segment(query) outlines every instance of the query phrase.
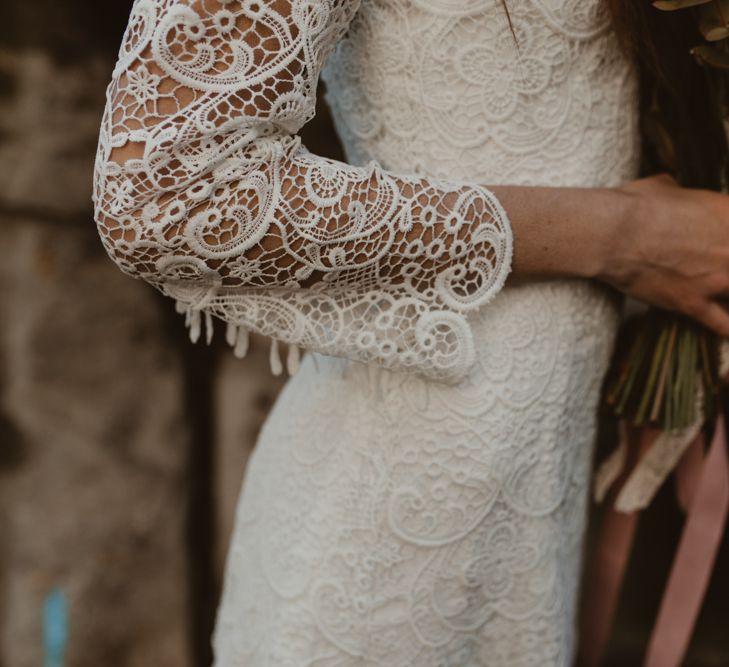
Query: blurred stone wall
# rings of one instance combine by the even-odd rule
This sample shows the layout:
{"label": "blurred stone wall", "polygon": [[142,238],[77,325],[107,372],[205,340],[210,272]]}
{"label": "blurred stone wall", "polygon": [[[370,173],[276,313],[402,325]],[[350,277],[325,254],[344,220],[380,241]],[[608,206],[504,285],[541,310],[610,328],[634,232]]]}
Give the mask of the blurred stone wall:
{"label": "blurred stone wall", "polygon": [[[0,667],[30,667],[42,664],[42,607],[51,590],[60,590],[70,610],[67,664],[76,667],[204,667],[210,663],[209,643],[233,514],[246,460],[261,424],[284,380],[270,376],[265,345],[255,342],[249,358],[238,362],[218,341],[210,348],[188,343],[182,321],[169,302],[146,285],[123,276],[104,253],[94,227],[90,202],[92,167],[105,91],[132,0],[58,2],[53,0],[5,0],[0,28]],[[680,522],[668,499],[654,511],[662,512],[661,531],[642,537],[641,556],[631,567],[610,664],[636,665]],[[729,665],[721,624],[726,622],[727,576],[716,576],[693,652],[692,665]],[[342,157],[324,107],[304,132],[304,143],[316,153]]]}
{"label": "blurred stone wall", "polygon": [[[281,381],[271,377],[263,363],[267,353],[259,345],[246,363],[187,342],[183,325],[170,303],[146,285],[123,276],[103,252],[94,227],[90,200],[92,168],[104,95],[131,4],[130,0],[102,3],[11,0],[4,5],[0,33],[0,666],[25,667],[42,664],[41,610],[47,594],[57,588],[66,599],[70,615],[67,664],[80,666],[179,667],[209,664],[208,636],[212,625],[230,516],[248,451]],[[226,399],[213,411],[216,396],[224,391]]]}
{"label": "blurred stone wall", "polygon": [[[7,0],[0,25],[0,667],[29,667],[42,664],[42,607],[51,590],[61,591],[69,610],[67,664],[82,667],[199,667],[210,664],[209,636],[212,629],[232,519],[245,464],[263,420],[285,379],[270,375],[266,344],[254,339],[249,358],[239,362],[219,340],[210,348],[191,344],[171,302],[146,285],[124,276],[103,252],[93,221],[90,197],[93,162],[105,94],[132,0],[58,2]],[[324,109],[305,132],[306,143],[321,154],[342,157]]]}
{"label": "blurred stone wall", "polygon": [[0,45],[0,498],[0,664],[9,667],[42,665],[41,610],[45,595],[57,587],[69,602],[71,635],[66,662],[76,665],[189,665],[187,559],[185,544],[187,460],[192,443],[182,400],[184,365],[152,291],[120,274],[100,250],[90,211],[90,176],[104,92],[129,3],[120,3],[107,16],[99,16],[98,4],[82,2],[69,11],[68,3],[10,2],[11,21],[4,22]]}

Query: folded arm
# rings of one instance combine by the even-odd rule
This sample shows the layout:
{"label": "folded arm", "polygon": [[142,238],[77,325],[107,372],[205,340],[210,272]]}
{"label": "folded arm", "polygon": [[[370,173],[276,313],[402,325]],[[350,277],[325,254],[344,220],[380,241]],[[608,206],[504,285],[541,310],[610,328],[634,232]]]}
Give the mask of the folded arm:
{"label": "folded arm", "polygon": [[482,185],[387,172],[375,160],[360,168],[309,153],[296,133],[314,115],[316,86],[323,61],[345,33],[360,0],[136,0],[107,96],[96,165],[94,196],[96,220],[107,251],[125,272],[146,280],[177,300],[193,322],[202,314],[219,316],[233,327],[231,339],[250,329],[313,350],[401,368],[410,368],[438,379],[457,379],[468,368],[473,352],[466,313],[486,304],[502,287],[511,269],[513,235],[510,222],[494,194]]}

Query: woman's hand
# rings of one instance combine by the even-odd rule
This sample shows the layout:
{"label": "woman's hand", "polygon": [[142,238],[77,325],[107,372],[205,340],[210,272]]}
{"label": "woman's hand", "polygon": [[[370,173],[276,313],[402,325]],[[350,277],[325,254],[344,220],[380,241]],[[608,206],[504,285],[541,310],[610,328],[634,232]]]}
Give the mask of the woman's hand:
{"label": "woman's hand", "polygon": [[621,221],[615,229],[617,234],[602,268],[595,276],[626,294],[653,305],[690,316],[724,337],[729,337],[729,311],[720,302],[721,298],[729,301],[729,196],[706,190],[682,188],[667,174],[632,181],[618,189],[628,206],[622,207]]}

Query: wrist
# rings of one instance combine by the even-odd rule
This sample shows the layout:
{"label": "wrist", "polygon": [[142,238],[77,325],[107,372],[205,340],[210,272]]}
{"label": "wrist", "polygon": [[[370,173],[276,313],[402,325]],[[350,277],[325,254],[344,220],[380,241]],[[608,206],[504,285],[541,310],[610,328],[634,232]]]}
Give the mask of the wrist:
{"label": "wrist", "polygon": [[637,212],[640,202],[640,198],[622,186],[608,188],[606,192],[606,206],[604,210],[605,218],[600,226],[603,232],[603,236],[595,241],[596,253],[591,271],[591,277],[617,287],[629,281],[628,255],[635,228],[636,220],[640,217]]}
{"label": "wrist", "polygon": [[619,188],[550,187],[530,186],[492,186],[491,190],[498,198],[509,216],[514,237],[514,251],[512,272],[509,278],[512,283],[532,280],[568,277],[605,280],[609,282],[613,271],[621,264],[626,233],[630,231],[630,224],[633,196]]}
{"label": "wrist", "polygon": [[555,275],[612,282],[622,270],[626,244],[634,216],[634,196],[619,187],[595,187],[591,188],[572,188],[563,212],[564,222],[559,232],[561,241],[556,245],[552,262]]}

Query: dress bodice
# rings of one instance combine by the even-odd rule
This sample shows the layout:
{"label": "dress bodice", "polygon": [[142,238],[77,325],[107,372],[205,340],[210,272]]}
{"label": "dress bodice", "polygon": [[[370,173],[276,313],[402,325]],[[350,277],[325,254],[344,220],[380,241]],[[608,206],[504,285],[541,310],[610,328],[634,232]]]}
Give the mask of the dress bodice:
{"label": "dress bodice", "polygon": [[599,186],[615,185],[635,174],[638,156],[637,119],[637,82],[634,70],[619,49],[605,0],[507,0],[513,33],[500,0],[363,0],[345,38],[339,42],[321,72],[327,87],[327,98],[350,162],[361,164],[376,158],[387,168],[451,178],[466,178],[487,184]]}

